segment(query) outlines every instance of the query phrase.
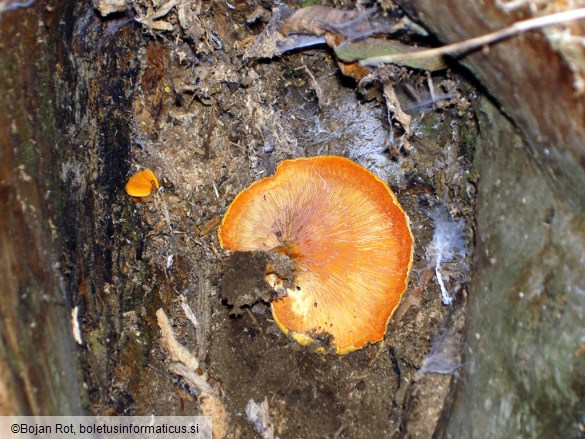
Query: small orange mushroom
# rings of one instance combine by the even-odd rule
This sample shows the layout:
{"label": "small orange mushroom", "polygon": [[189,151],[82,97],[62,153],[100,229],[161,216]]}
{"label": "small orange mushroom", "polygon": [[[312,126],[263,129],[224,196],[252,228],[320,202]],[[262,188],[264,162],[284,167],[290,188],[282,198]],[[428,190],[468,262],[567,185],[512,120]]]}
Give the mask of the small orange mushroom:
{"label": "small orange mushroom", "polygon": [[275,175],[256,182],[238,194],[226,212],[219,230],[219,240],[222,247],[234,251],[275,251],[294,260],[295,271],[293,285],[284,283],[273,273],[267,274],[267,280],[272,286],[286,291],[271,303],[273,317],[280,329],[302,345],[324,343],[338,354],[344,354],[383,339],[388,322],[406,290],[413,257],[413,240],[408,218],[391,189],[381,180],[369,171],[346,158],[330,156],[286,160],[278,166]]}
{"label": "small orange mushroom", "polygon": [[126,192],[136,200],[139,201],[147,201],[153,192],[159,189],[159,183],[153,172],[149,169],[145,169],[130,177],[125,186]]}

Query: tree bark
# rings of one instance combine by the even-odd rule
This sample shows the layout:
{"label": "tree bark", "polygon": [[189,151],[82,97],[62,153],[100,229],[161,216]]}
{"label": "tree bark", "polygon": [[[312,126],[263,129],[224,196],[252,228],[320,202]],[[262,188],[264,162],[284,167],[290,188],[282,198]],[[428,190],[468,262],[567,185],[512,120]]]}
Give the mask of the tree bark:
{"label": "tree bark", "polygon": [[[553,43],[549,36],[555,33],[553,27],[523,34],[470,54],[461,59],[486,91],[493,97],[522,133],[536,164],[550,180],[550,184],[561,197],[569,199],[576,207],[585,208],[585,143],[585,46],[577,43]],[[504,28],[519,20],[531,18],[526,6],[508,13],[493,0],[483,2],[418,0],[398,1],[446,44],[464,40]],[[582,39],[585,32],[585,22],[578,21],[565,25],[574,37]],[[555,35],[560,36],[558,27]]]}
{"label": "tree bark", "polygon": [[[112,237],[120,227],[114,222],[115,197],[119,195],[128,166],[130,118],[122,109],[129,107],[137,71],[136,52],[130,48],[137,32],[128,33],[129,19],[104,23],[95,15],[90,2],[57,1],[48,6],[43,2],[4,2],[0,11],[0,207],[0,278],[4,282],[0,305],[0,414],[39,415],[80,414],[84,396],[79,385],[79,364],[72,332],[71,312],[75,307],[86,310],[95,326],[112,327],[121,317],[121,311],[110,309],[102,298],[109,293],[108,285],[117,266],[113,256]],[[107,377],[107,364],[100,364],[95,374]]]}
{"label": "tree bark", "polygon": [[[477,245],[466,326],[465,367],[434,437],[577,437],[582,433],[585,404],[585,357],[583,353],[583,317],[585,313],[585,277],[583,273],[585,246],[585,103],[582,86],[585,52],[582,46],[555,47],[540,30],[508,40],[466,56],[462,61],[510,119],[505,118],[491,103],[483,100],[478,112],[480,131],[480,156],[477,167],[480,176],[477,217]],[[460,41],[499,29],[527,16],[526,9],[508,14],[493,1],[482,2],[413,0],[403,4],[445,43]],[[574,35],[583,35],[583,22],[568,25]]]}

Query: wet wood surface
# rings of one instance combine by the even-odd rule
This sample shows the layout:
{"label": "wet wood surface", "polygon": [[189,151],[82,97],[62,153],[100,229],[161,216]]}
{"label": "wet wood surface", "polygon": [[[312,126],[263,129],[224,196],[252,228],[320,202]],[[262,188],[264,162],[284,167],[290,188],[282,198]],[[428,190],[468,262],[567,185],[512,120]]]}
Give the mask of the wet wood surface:
{"label": "wet wood surface", "polygon": [[[122,109],[130,94],[129,87],[136,72],[135,55],[119,43],[126,38],[122,22],[106,28],[95,15],[90,3],[54,2],[49,8],[41,2],[5,2],[0,14],[0,142],[0,278],[3,284],[0,305],[0,414],[79,414],[86,394],[79,386],[78,346],[72,337],[72,309],[91,310],[85,315],[108,327],[121,317],[102,300],[117,264],[112,259],[112,237],[117,230],[109,209],[115,192],[109,188],[119,185],[127,166],[129,124]],[[96,374],[107,378],[107,364],[96,365]],[[84,381],[92,388],[91,376]]]}
{"label": "wet wood surface", "polygon": [[55,224],[52,209],[60,194],[54,189],[58,186],[57,145],[60,141],[55,120],[57,93],[48,66],[60,62],[57,52],[45,49],[53,45],[44,29],[56,24],[38,8],[14,8],[0,13],[0,100],[3,108],[0,114],[0,276],[2,282],[2,297],[0,301],[0,414],[57,414],[67,412],[79,413],[80,401],[75,368],[73,345],[66,313],[66,301],[63,279],[59,273],[60,247],[54,240]]}

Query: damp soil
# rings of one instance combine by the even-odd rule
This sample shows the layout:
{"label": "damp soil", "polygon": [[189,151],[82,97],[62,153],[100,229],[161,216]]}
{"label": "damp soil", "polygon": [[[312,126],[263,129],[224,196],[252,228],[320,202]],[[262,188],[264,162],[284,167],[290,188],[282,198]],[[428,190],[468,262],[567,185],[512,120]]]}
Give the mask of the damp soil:
{"label": "damp soil", "polygon": [[[242,48],[248,38],[259,33],[266,23],[249,20],[261,5],[237,3],[232,11],[227,3],[213,3],[202,11],[189,35],[144,29],[137,88],[132,107],[133,132],[129,174],[150,167],[160,180],[160,190],[149,202],[137,203],[125,194],[121,181],[113,212],[118,228],[114,258],[116,264],[109,307],[118,313],[117,327],[83,326],[88,349],[84,363],[84,381],[88,391],[86,405],[92,412],[108,414],[138,414],[191,415],[200,413],[197,390],[169,371],[170,356],[160,344],[155,312],[162,307],[171,320],[177,339],[195,356],[228,412],[228,437],[254,438],[263,436],[245,415],[249,401],[266,402],[277,438],[316,438],[431,437],[457,376],[457,368],[428,367],[420,374],[425,359],[432,351],[439,361],[456,363],[467,294],[467,275],[473,251],[475,186],[473,163],[477,130],[473,109],[475,90],[454,71],[434,73],[411,71],[394,84],[403,109],[412,115],[410,146],[396,145],[396,127],[380,94],[363,97],[355,82],[341,75],[330,51],[322,48],[288,54],[271,60],[243,59]],[[409,216],[415,240],[414,266],[403,304],[390,323],[384,341],[346,355],[318,355],[296,344],[278,329],[272,318],[266,294],[234,313],[234,299],[224,285],[238,283],[237,270],[226,270],[227,253],[218,243],[217,228],[224,213],[237,193],[256,180],[273,174],[276,166],[285,159],[320,155],[341,155],[355,160],[388,182]],[[453,305],[445,306],[426,252],[433,237],[434,223],[429,215],[438,205],[445,206],[456,221],[465,221],[466,257],[444,267],[446,287],[455,297]],[[247,273],[239,287],[259,288],[263,282]],[[436,95],[446,98],[439,102],[431,100],[430,83]]]}

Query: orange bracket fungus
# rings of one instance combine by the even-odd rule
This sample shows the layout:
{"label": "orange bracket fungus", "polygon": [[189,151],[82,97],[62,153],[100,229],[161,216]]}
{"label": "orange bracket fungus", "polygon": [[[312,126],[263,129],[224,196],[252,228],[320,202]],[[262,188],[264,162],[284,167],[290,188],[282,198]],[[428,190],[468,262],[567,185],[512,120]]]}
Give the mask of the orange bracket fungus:
{"label": "orange bracket fungus", "polygon": [[145,169],[130,177],[125,186],[125,191],[137,201],[148,201],[153,191],[159,190],[159,183],[153,172],[149,169]]}
{"label": "orange bracket fungus", "polygon": [[408,218],[391,189],[381,180],[369,171],[346,158],[330,156],[285,160],[278,167],[274,176],[259,180],[238,194],[226,212],[219,230],[219,240],[222,247],[234,251],[257,251],[281,254],[294,262],[294,279],[285,279],[269,266],[266,271],[266,280],[278,293],[271,303],[273,317],[280,329],[302,345],[316,344],[318,352],[329,348],[339,354],[347,353],[383,339],[388,322],[406,290],[413,257],[413,240]]}

